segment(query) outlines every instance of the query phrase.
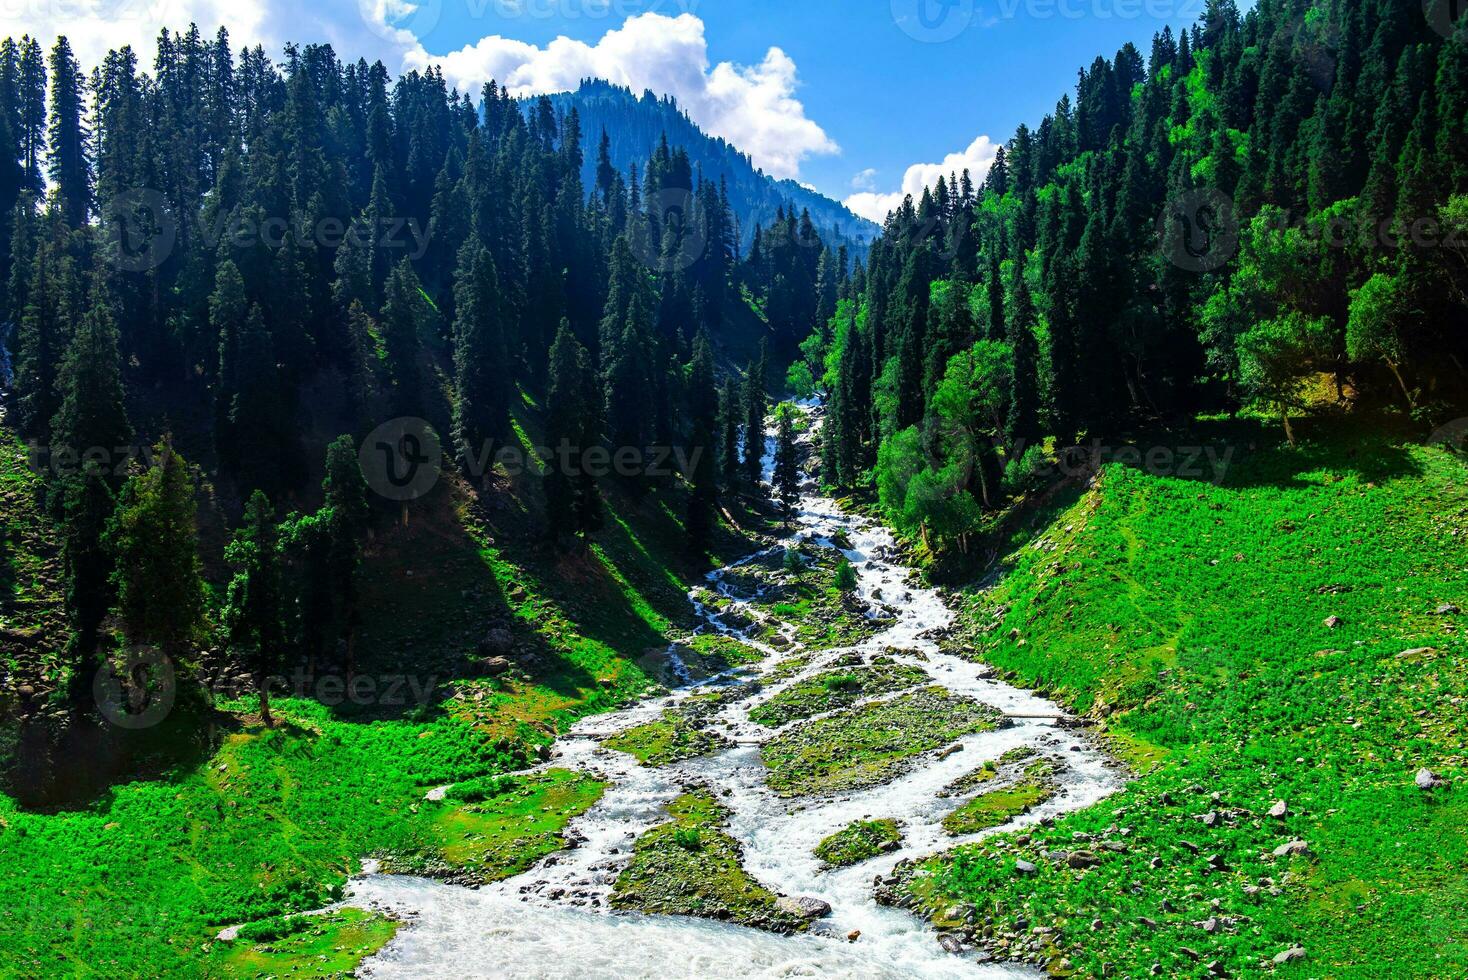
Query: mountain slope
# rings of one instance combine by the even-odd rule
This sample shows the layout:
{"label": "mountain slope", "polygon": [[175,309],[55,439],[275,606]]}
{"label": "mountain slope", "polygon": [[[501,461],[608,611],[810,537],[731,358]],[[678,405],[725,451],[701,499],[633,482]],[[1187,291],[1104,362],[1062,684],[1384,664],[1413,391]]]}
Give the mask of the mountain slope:
{"label": "mountain slope", "polygon": [[755,167],[751,159],[727,141],[704,133],[672,99],[646,92],[639,98],[629,90],[600,80],[585,80],[577,91],[549,96],[559,113],[575,108],[579,114],[585,149],[583,179],[587,187],[594,185],[597,145],[603,129],[609,134],[611,163],[624,174],[633,163],[643,167],[665,133],[670,144],[685,149],[695,170],[701,168],[707,179],[726,179],[732,208],[740,223],[743,246],[749,244],[755,225],[768,226],[780,207],[808,210],[824,241],[833,245],[845,242],[861,255],[880,230],[877,225],[848,211],[844,206],[792,180],[776,180]]}

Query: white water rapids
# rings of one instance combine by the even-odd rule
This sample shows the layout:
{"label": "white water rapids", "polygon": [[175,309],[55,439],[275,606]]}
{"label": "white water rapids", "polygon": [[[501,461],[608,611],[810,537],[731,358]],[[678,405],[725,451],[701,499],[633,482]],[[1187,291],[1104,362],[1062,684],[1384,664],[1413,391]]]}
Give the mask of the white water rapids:
{"label": "white water rapids", "polygon": [[[747,720],[751,709],[787,687],[823,670],[843,654],[891,652],[898,662],[921,667],[939,685],[1013,715],[1061,715],[1057,705],[993,678],[985,667],[942,653],[930,635],[954,619],[936,591],[915,586],[887,529],[841,510],[807,486],[791,539],[835,548],[832,539],[843,532],[863,600],[895,609],[896,619],[858,647],[823,651],[799,672],[766,683],[759,693],[724,706],[707,727],[736,741],[735,748],[661,768],[650,768],[599,743],[607,734],[658,718],[668,706],[715,686],[749,683],[799,649],[777,650],[752,642],[770,656],[757,667],[737,670],[613,714],[586,718],[556,744],[549,766],[582,770],[610,783],[602,799],[566,829],[577,846],[549,856],[521,875],[477,890],[416,878],[370,874],[353,880],[346,905],[385,909],[407,921],[390,945],[364,964],[362,972],[376,978],[503,977],[526,978],[737,977],[988,978],[1040,976],[1025,966],[977,962],[973,954],[952,955],[942,949],[928,925],[902,910],[880,907],[873,899],[873,878],[887,875],[899,860],[928,854],[969,839],[948,836],[940,821],[965,800],[938,796],[945,785],[1021,744],[1061,761],[1055,797],[990,834],[1090,805],[1120,787],[1118,775],[1087,737],[1045,719],[1016,719],[1012,727],[963,737],[961,751],[929,754],[893,782],[828,798],[784,800],[765,788],[758,744],[777,732]],[[784,936],[711,920],[609,912],[606,899],[639,834],[667,820],[664,806],[695,783],[706,783],[732,812],[727,831],[743,845],[746,870],[766,887],[786,896],[815,896],[831,904],[831,916],[814,922],[808,935]],[[900,849],[846,868],[825,869],[812,852],[818,842],[859,818],[900,820],[904,837]],[[724,579],[730,570],[768,554],[763,552],[709,575],[708,585],[723,594],[740,614],[758,623],[764,615]],[[694,602],[707,627],[733,633],[717,616]]]}

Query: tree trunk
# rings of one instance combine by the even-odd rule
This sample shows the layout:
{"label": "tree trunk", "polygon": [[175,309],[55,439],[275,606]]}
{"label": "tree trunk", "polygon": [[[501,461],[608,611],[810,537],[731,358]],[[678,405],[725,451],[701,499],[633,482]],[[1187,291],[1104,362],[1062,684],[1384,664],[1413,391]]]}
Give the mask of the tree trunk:
{"label": "tree trunk", "polygon": [[1384,358],[1385,361],[1397,380],[1406,400],[1409,410],[1409,412],[1415,410],[1415,406],[1414,401],[1397,364],[1391,358]]}
{"label": "tree trunk", "polygon": [[262,675],[258,686],[262,721],[267,729],[274,728],[274,721],[270,709],[268,676]]}
{"label": "tree trunk", "polygon": [[1291,447],[1297,447],[1295,435],[1288,415],[1288,411],[1287,407],[1281,406],[1281,420],[1287,436],[1288,441]]}

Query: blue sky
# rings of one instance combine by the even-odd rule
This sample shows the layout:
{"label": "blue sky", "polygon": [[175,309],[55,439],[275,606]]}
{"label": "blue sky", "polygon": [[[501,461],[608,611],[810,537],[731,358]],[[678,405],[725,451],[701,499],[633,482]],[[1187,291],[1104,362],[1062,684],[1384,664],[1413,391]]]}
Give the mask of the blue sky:
{"label": "blue sky", "polygon": [[797,97],[809,117],[841,148],[839,153],[812,152],[800,161],[798,178],[841,200],[859,189],[898,192],[908,167],[965,150],[982,134],[1002,142],[1022,120],[1034,124],[1074,84],[1076,70],[1099,54],[1111,55],[1129,39],[1146,54],[1153,33],[1166,24],[1192,23],[1202,11],[1201,0],[1074,0],[980,0],[976,3],[930,0],[925,28],[917,0],[659,0],[636,3],[525,0],[525,13],[517,16],[511,3],[485,0],[480,17],[466,4],[446,0],[439,24],[422,38],[428,51],[442,55],[489,34],[500,34],[543,46],[560,34],[592,44],[629,15],[691,13],[704,22],[710,61],[758,64],[774,46],[792,58],[798,72]]}
{"label": "blue sky", "polygon": [[148,66],[159,29],[197,23],[209,33],[225,25],[236,43],[261,43],[277,58],[284,42],[328,41],[349,57],[380,58],[393,73],[436,64],[460,90],[475,92],[490,77],[509,83],[515,95],[564,90],[588,74],[678,97],[696,123],[738,145],[773,175],[798,179],[874,218],[947,171],[969,166],[979,178],[996,148],[1023,121],[1035,124],[1075,82],[1078,68],[1132,40],[1145,55],[1155,30],[1196,22],[1205,0],[311,0],[150,0],[146,3],[72,0],[65,4],[23,4],[0,12],[0,34],[68,35],[85,67],[92,67],[109,48],[132,42]]}

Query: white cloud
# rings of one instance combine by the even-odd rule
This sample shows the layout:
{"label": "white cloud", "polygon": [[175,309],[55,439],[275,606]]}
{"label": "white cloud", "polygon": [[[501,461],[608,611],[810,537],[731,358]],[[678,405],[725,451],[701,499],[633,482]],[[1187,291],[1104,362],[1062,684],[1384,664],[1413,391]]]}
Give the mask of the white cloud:
{"label": "white cloud", "polygon": [[65,0],[58,2],[23,0],[0,7],[0,35],[18,38],[25,33],[37,38],[48,53],[56,37],[64,34],[85,71],[97,66],[108,51],[130,44],[137,55],[140,70],[152,71],[157,38],[163,27],[182,31],[194,22],[208,39],[222,26],[230,32],[232,49],[261,44],[277,62],[286,41],[331,43],[343,57],[380,59],[391,68],[401,64],[405,53],[417,44],[412,34],[387,24],[388,15],[411,27],[414,7],[403,0],[349,0],[309,5],[296,0]]}
{"label": "white cloud", "polygon": [[586,77],[602,78],[640,93],[644,89],[675,97],[698,126],[726,139],[751,156],[757,165],[777,177],[795,177],[807,155],[838,153],[840,148],[806,113],[796,96],[797,66],[780,48],[770,48],[760,64],[744,66],[725,61],[710,67],[704,22],[690,13],[673,17],[649,13],[628,18],[620,28],[609,31],[593,45],[561,36],[542,47],[496,35],[442,56],[431,55],[419,45],[406,54],[407,67],[439,66],[450,84],[471,93],[494,78],[518,97],[573,89]]}
{"label": "white cloud", "polygon": [[[881,193],[868,190],[850,195],[843,203],[854,213],[879,223],[884,221],[888,213],[900,206],[905,196],[909,194],[916,198],[920,197],[924,189],[935,186],[939,177],[962,173],[967,168],[974,183],[979,185],[987,174],[999,145],[991,141],[987,135],[981,135],[963,151],[948,154],[941,163],[921,163],[910,166],[906,171],[899,192]],[[860,177],[873,171],[863,171]]]}
{"label": "white cloud", "polygon": [[220,25],[229,29],[233,48],[260,43],[277,61],[285,42],[330,42],[344,59],[382,60],[393,71],[438,65],[451,85],[477,98],[483,84],[493,78],[520,96],[571,90],[585,77],[602,78],[641,91],[674,96],[698,126],[730,141],[775,177],[797,177],[802,160],[813,154],[837,154],[840,148],[806,112],[795,94],[798,84],[796,63],[780,49],[772,46],[759,63],[747,66],[725,61],[711,66],[703,20],[687,12],[676,17],[647,13],[631,17],[592,45],[562,36],[542,47],[496,35],[442,56],[430,54],[420,41],[438,22],[444,0],[335,0],[306,5],[298,0],[63,0],[24,0],[0,14],[0,36],[32,34],[49,50],[55,35],[66,34],[85,70],[96,66],[107,51],[131,43],[143,70],[151,71],[157,35],[163,25],[182,30],[193,21],[210,38]]}
{"label": "white cloud", "polygon": [[874,191],[876,186],[875,179],[878,172],[876,168],[866,168],[852,177],[850,185],[853,190],[860,191]]}

